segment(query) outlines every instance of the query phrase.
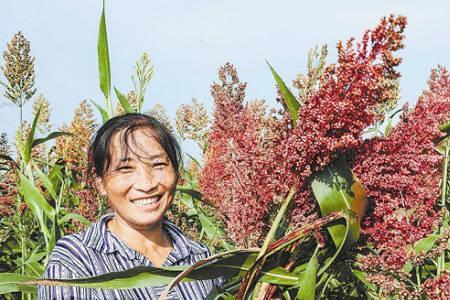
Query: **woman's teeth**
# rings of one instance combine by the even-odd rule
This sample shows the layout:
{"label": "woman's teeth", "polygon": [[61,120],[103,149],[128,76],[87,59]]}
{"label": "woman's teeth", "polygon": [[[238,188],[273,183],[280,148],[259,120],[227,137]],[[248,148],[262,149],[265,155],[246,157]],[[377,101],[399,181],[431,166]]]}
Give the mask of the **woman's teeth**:
{"label": "woman's teeth", "polygon": [[156,203],[159,199],[159,197],[153,197],[151,198],[141,199],[132,201],[135,205],[139,206],[150,205]]}

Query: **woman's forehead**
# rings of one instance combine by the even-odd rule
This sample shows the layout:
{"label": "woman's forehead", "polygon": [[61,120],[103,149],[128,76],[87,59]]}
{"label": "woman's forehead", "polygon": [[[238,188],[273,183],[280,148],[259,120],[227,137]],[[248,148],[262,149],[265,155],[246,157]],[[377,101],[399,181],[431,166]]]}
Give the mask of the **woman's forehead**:
{"label": "woman's forehead", "polygon": [[167,158],[167,155],[164,149],[156,139],[153,131],[149,129],[139,129],[128,133],[123,130],[112,137],[110,148],[111,160],[116,162],[121,161],[138,158],[143,159]]}

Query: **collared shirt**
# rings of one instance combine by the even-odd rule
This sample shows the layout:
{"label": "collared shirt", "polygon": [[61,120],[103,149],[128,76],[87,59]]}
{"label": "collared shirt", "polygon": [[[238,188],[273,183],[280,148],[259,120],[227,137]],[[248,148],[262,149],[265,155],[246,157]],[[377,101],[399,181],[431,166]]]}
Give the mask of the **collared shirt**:
{"label": "collared shirt", "polygon": [[[106,222],[114,217],[114,214],[106,214],[98,222],[94,223],[85,231],[65,236],[58,241],[53,250],[46,269],[43,278],[61,279],[66,278],[70,279],[95,276],[116,271],[122,271],[139,266],[151,266],[152,264],[149,259],[139,252],[132,249],[110,231],[106,226]],[[74,287],[68,287],[38,286],[38,299],[158,299],[165,286],[129,289],[94,289]],[[173,248],[162,266],[190,265],[211,255],[209,249],[205,246],[189,239],[173,224],[168,221],[163,220],[163,228],[172,240]],[[171,290],[167,299],[205,299],[212,290],[221,284],[221,279],[210,279],[180,283]]]}

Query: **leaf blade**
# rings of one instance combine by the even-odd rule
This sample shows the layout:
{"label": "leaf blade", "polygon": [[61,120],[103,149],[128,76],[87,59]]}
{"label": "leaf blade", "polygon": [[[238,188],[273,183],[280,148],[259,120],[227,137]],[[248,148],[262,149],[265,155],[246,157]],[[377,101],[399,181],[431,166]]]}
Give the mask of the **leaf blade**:
{"label": "leaf blade", "polygon": [[270,63],[266,61],[266,62],[269,67],[276,82],[285,101],[291,116],[294,126],[297,124],[298,116],[298,111],[300,107],[300,105],[298,101],[286,85],[282,79],[270,64]]}
{"label": "leaf blade", "polygon": [[353,211],[357,215],[357,220],[350,219],[348,231],[348,235],[346,235],[347,229],[345,225],[338,224],[329,228],[328,229],[335,245],[337,249],[344,241],[346,247],[352,245],[359,239],[360,229],[360,222],[365,212],[368,203],[365,191],[358,179],[347,164],[344,159],[338,159],[329,165],[323,170],[314,175],[311,183],[311,187],[318,203],[323,216],[325,216],[333,212],[349,210]]}
{"label": "leaf blade", "polygon": [[128,113],[134,113],[135,111],[131,106],[128,100],[125,95],[123,95],[115,86],[114,88],[115,92],[118,99],[121,105],[127,114]]}
{"label": "leaf blade", "polygon": [[110,99],[111,81],[111,76],[110,63],[107,33],[105,15],[105,1],[103,1],[102,14],[100,20],[98,39],[98,57],[99,75],[100,87],[106,99]]}

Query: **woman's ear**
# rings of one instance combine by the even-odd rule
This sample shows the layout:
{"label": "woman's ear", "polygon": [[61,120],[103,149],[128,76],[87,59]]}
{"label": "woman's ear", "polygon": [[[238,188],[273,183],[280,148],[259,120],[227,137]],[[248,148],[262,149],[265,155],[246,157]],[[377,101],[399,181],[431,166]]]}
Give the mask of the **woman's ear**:
{"label": "woman's ear", "polygon": [[96,177],[95,181],[96,187],[99,192],[102,196],[107,196],[106,190],[105,189],[104,184],[101,178],[102,177]]}

